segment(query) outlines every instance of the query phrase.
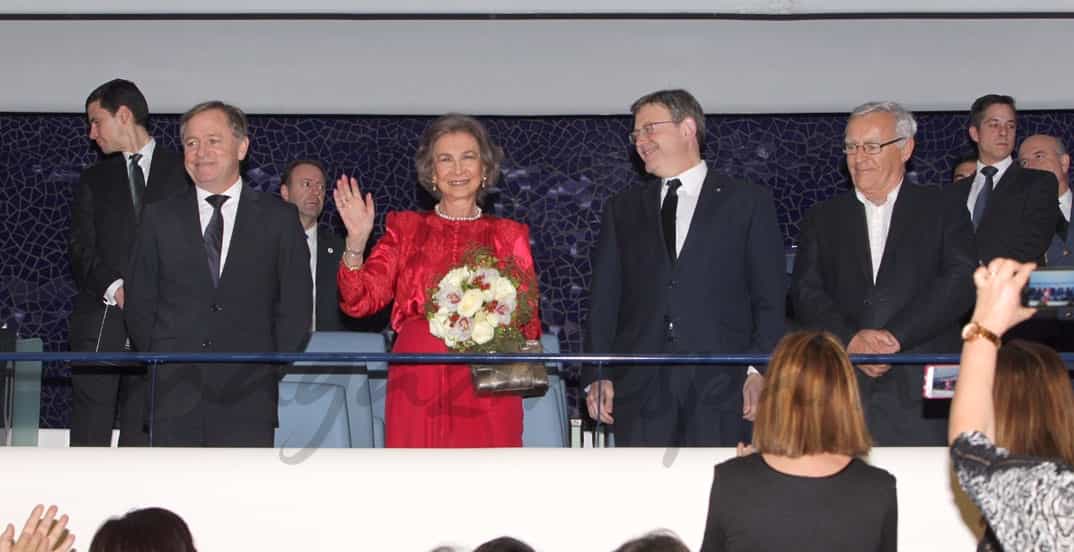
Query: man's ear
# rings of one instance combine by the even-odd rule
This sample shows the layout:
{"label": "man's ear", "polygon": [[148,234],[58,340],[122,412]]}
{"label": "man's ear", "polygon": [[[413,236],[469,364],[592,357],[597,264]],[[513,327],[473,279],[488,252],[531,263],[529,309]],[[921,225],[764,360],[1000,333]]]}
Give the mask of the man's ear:
{"label": "man's ear", "polygon": [[974,143],[979,143],[979,136],[978,129],[973,125],[971,125],[968,130],[969,130],[969,135]]}
{"label": "man's ear", "polygon": [[281,183],[280,189],[280,193],[281,197],[284,201],[289,201],[289,188],[285,183]]}
{"label": "man's ear", "polygon": [[243,138],[243,139],[239,146],[238,157],[239,161],[244,160],[247,154],[249,146],[249,136]]}

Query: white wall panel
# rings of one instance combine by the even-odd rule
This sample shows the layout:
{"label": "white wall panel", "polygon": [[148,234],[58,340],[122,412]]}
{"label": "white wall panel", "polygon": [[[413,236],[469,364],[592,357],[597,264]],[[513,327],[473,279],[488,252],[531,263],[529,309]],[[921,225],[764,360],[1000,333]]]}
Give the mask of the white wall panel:
{"label": "white wall panel", "polygon": [[745,113],[842,112],[867,99],[892,98],[918,109],[966,109],[974,96],[997,90],[1017,96],[1021,108],[1074,108],[1074,72],[1062,70],[1074,33],[1068,19],[991,19],[621,20],[57,20],[0,20],[0,75],[0,111],[79,112],[87,92],[112,76],[128,76],[142,85],[155,112],[181,112],[199,100],[221,97],[253,113],[434,114],[452,110],[492,115],[621,114],[638,95],[661,87],[682,86],[695,92],[708,112]]}

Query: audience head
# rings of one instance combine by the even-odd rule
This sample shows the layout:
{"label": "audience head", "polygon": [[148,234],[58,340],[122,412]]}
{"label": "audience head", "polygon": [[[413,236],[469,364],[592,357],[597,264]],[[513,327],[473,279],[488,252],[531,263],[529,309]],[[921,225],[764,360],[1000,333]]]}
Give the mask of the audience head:
{"label": "audience head", "polygon": [[90,93],[86,100],[85,105],[89,128],[89,138],[95,142],[105,155],[122,151],[133,152],[141,148],[135,137],[136,128],[145,134],[145,128],[148,118],[148,108],[146,99],[134,83],[124,79],[114,79],[99,86]]}
{"label": "audience head", "polygon": [[1074,466],[1074,394],[1067,368],[1054,350],[1044,345],[1015,339],[1003,345],[998,353],[993,394],[995,416],[996,444],[1017,455],[1059,459]]}
{"label": "audience head", "polygon": [[246,116],[239,108],[219,101],[210,101],[198,104],[183,114],[180,120],[180,133],[184,155],[184,162],[187,172],[198,187],[213,193],[221,193],[239,180],[241,162],[246,156],[249,145]]}
{"label": "audience head", "polygon": [[1019,150],[1018,156],[1021,166],[1050,172],[1056,176],[1058,183],[1058,194],[1062,195],[1069,190],[1069,179],[1070,157],[1062,141],[1058,137],[1042,134],[1037,134],[1029,137],[1024,140]]}
{"label": "audience head", "polygon": [[783,336],[772,355],[754,426],[752,443],[758,452],[790,457],[826,453],[860,457],[870,450],[871,442],[862,411],[854,369],[843,347],[835,337],[827,332],[799,331]]}
{"label": "audience head", "polygon": [[688,547],[672,532],[667,530],[658,530],[649,533],[641,537],[628,541],[615,550],[615,552],[690,552]]}
{"label": "audience head", "polygon": [[304,228],[309,229],[316,225],[318,219],[323,211],[326,192],[326,173],[322,164],[315,160],[302,159],[291,162],[285,169],[281,181],[280,193],[283,200],[293,204],[297,207]]}
{"label": "audience head", "polygon": [[148,508],[133,511],[121,517],[108,520],[97,531],[90,545],[89,552],[196,552],[193,542],[193,538],[184,520],[173,512],[162,508]]}
{"label": "audience head", "polygon": [[494,143],[484,125],[472,116],[455,113],[451,113],[435,119],[424,131],[415,156],[415,164],[420,184],[438,201],[446,195],[451,199],[468,198],[472,196],[475,202],[483,199],[489,188],[494,186],[500,174],[500,168],[504,155],[502,149]]}
{"label": "audience head", "polygon": [[956,163],[952,171],[952,183],[967,178],[971,178],[975,176],[977,163],[977,156],[976,152],[971,154],[962,156]]}
{"label": "audience head", "polygon": [[977,144],[979,160],[986,165],[993,165],[1009,157],[1014,149],[1016,129],[1016,114],[1015,101],[1011,96],[994,94],[989,94],[976,99],[971,106],[971,123],[969,129],[970,138]]}
{"label": "audience head", "polygon": [[870,201],[879,205],[886,202],[888,194],[902,182],[906,171],[905,164],[914,151],[917,124],[912,114],[897,103],[885,101],[865,103],[855,108],[851,114],[846,125],[843,149],[853,184],[858,191]]}
{"label": "audience head", "polygon": [[704,113],[698,101],[688,91],[678,89],[657,91],[639,98],[630,106],[634,119],[630,139],[644,164],[646,172],[661,178],[668,178],[682,173],[698,164],[702,158],[700,153],[704,148],[705,124]]}
{"label": "audience head", "polygon": [[484,543],[477,547],[473,552],[535,552],[533,548],[518,539],[506,536],[502,536]]}

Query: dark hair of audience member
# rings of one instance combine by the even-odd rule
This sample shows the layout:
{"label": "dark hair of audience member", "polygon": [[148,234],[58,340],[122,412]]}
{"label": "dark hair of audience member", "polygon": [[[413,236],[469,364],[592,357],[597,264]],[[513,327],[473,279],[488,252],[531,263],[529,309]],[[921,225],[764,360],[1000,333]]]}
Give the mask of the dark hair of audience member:
{"label": "dark hair of audience member", "polygon": [[486,542],[477,547],[473,552],[535,552],[534,549],[527,544],[517,539],[506,536],[502,536]]}
{"label": "dark hair of audience member", "polygon": [[992,94],[987,94],[976,99],[971,106],[970,114],[972,127],[980,128],[986,110],[990,107],[997,104],[1004,104],[1009,106],[1012,110],[1016,111],[1016,107],[1014,98],[1008,95]]}
{"label": "dark hair of audience member", "polygon": [[855,457],[867,454],[871,447],[871,440],[864,420],[854,368],[840,342],[830,332],[800,331],[789,334],[782,338],[772,355],[753,430],[753,444],[758,452],[796,458],[805,455],[832,453]]}
{"label": "dark hair of audience member", "polygon": [[615,550],[615,552],[690,552],[689,548],[672,532],[665,530],[657,530],[640,537],[628,541]]}
{"label": "dark hair of audience member", "polygon": [[307,165],[317,168],[322,173],[322,177],[327,179],[327,173],[324,166],[320,161],[312,159],[298,159],[289,163],[285,168],[282,174],[280,183],[281,187],[286,186],[290,186],[292,177],[294,170],[300,166]]}
{"label": "dark hair of audience member", "polygon": [[187,525],[182,518],[170,511],[162,508],[147,508],[130,512],[121,517],[108,520],[97,531],[89,547],[89,552],[196,552],[191,534]]}
{"label": "dark hair of audience member", "polygon": [[993,395],[995,417],[996,445],[1008,449],[1012,454],[1059,460],[1074,466],[1074,395],[1066,366],[1054,350],[1044,345],[1016,339],[1004,344],[998,352]]}
{"label": "dark hair of audience member", "polygon": [[145,127],[147,123],[149,115],[147,100],[135,84],[129,80],[121,79],[114,79],[99,86],[90,93],[86,100],[85,105],[87,109],[94,101],[99,101],[101,108],[114,116],[120,107],[128,107],[137,125]]}

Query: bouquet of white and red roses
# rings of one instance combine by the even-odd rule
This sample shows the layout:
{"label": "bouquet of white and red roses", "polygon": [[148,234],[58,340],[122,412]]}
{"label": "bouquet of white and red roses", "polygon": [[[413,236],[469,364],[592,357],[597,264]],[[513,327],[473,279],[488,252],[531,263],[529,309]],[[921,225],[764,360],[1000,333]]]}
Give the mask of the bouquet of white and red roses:
{"label": "bouquet of white and red roses", "polygon": [[[539,342],[528,342],[521,330],[532,318],[536,301],[536,285],[532,276],[521,269],[513,258],[499,259],[487,248],[475,247],[464,256],[461,264],[449,270],[434,287],[427,291],[426,316],[431,334],[443,340],[448,349],[459,352],[480,353],[540,352]],[[543,365],[528,363],[473,365],[474,384],[479,393],[543,393],[547,386],[547,375]]]}

